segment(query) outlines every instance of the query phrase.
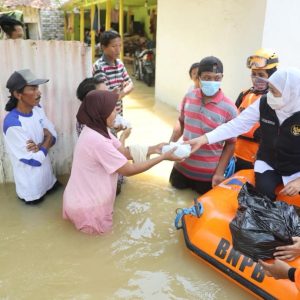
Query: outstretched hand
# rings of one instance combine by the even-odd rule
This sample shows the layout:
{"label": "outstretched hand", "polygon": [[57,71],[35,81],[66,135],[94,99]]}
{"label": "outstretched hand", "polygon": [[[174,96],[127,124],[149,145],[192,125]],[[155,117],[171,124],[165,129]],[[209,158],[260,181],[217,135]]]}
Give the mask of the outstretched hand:
{"label": "outstretched hand", "polygon": [[206,136],[207,135],[204,135],[200,136],[200,137],[185,141],[184,144],[190,144],[192,148],[191,150],[191,154],[192,153],[196,152],[199,148],[208,143],[208,140]]}
{"label": "outstretched hand", "polygon": [[176,152],[177,147],[175,147],[170,150],[162,154],[162,155],[165,161],[166,160],[180,162],[184,161],[185,158],[179,157],[174,154],[175,150]]}
{"label": "outstretched hand", "polygon": [[166,143],[159,143],[159,144],[151,146],[149,146],[148,153],[149,154],[161,154],[162,152],[162,147],[168,144]]}
{"label": "outstretched hand", "polygon": [[267,276],[272,277],[273,277],[276,279],[287,279],[288,277],[288,270],[291,268],[290,265],[285,262],[278,259],[275,259],[275,260],[272,264],[264,262],[261,260],[258,261],[259,263],[263,268]]}

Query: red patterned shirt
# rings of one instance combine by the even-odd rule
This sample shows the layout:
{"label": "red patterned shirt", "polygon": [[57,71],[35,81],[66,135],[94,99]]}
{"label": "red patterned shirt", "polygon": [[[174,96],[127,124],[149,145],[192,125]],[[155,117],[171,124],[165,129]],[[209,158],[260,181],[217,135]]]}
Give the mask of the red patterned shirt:
{"label": "red patterned shirt", "polygon": [[[189,140],[209,132],[211,131],[220,125],[229,121],[237,116],[237,110],[235,105],[229,98],[225,97],[221,90],[207,103],[203,103],[203,97],[200,89],[196,89],[187,93],[182,101],[179,120],[183,126],[183,140]],[[223,150],[224,142],[220,142],[210,145],[204,145],[183,162],[175,164],[175,168],[186,177],[194,180],[207,182],[211,181]],[[231,139],[230,142],[235,142],[235,139]]]}

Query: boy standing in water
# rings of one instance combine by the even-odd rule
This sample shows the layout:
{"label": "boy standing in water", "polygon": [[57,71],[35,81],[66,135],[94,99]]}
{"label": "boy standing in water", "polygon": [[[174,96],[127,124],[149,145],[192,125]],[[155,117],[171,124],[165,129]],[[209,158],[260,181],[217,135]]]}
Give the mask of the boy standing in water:
{"label": "boy standing in water", "polygon": [[[118,94],[118,99],[117,103],[116,108],[118,114],[123,115],[123,105],[122,101],[123,97],[131,92],[133,88],[133,84],[123,63],[119,58],[121,51],[122,44],[121,37],[118,32],[112,30],[104,31],[101,35],[100,42],[103,52],[102,57],[96,61],[93,67],[93,74],[95,78],[105,83],[109,91],[114,92]],[[117,195],[121,190],[121,185],[123,182],[123,178],[120,174],[118,181]]]}
{"label": "boy standing in water", "polygon": [[[229,121],[235,117],[237,113],[236,107],[231,100],[226,97],[221,89],[221,84],[223,77],[223,63],[216,57],[210,56],[202,59],[199,64],[198,73],[201,88],[196,89],[186,94],[181,104],[180,114],[173,131],[170,142],[177,142],[182,136],[184,141],[212,130],[220,125]],[[171,172],[169,180],[172,186],[178,189],[190,188],[201,194],[205,193],[220,182],[224,180],[224,173],[229,161],[233,155],[235,143],[235,138],[230,140],[200,149],[182,162],[176,162]]]}
{"label": "boy standing in water", "polygon": [[93,74],[95,78],[98,78],[105,83],[109,91],[116,92],[119,96],[117,104],[117,113],[123,115],[123,108],[122,101],[123,97],[131,92],[133,88],[133,84],[123,63],[119,58],[121,51],[122,44],[120,36],[118,32],[111,30],[102,33],[100,42],[102,47],[103,53],[102,57],[96,61],[93,67]]}

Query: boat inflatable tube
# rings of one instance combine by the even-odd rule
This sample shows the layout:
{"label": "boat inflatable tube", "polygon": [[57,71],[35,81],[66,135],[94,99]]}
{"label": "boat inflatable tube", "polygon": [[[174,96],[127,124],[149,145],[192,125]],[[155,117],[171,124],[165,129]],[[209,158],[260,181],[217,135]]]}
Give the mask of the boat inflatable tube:
{"label": "boat inflatable tube", "polygon": [[[300,299],[300,293],[293,282],[287,279],[279,280],[266,276],[260,264],[248,257],[235,250],[232,245],[232,239],[229,225],[235,216],[238,208],[238,194],[242,186],[247,182],[254,185],[254,172],[251,170],[243,170],[235,174],[205,194],[199,197],[191,208],[192,214],[187,208],[186,213],[182,213],[183,210],[178,210],[181,214],[181,219],[177,220],[178,229],[182,228],[185,241],[187,248],[195,255],[203,261],[207,263],[229,279],[257,297],[264,299]],[[300,196],[291,197],[285,196],[284,200],[281,195],[281,200],[293,205],[300,205]],[[300,267],[300,258],[288,263],[293,267]],[[201,208],[201,214],[192,213],[196,210],[192,208],[197,206]]]}

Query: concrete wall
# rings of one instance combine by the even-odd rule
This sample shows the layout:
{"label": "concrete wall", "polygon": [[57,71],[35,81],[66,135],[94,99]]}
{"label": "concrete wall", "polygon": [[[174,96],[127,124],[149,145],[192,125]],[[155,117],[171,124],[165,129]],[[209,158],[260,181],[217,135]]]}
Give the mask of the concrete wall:
{"label": "concrete wall", "polygon": [[0,73],[0,179],[0,183],[13,181],[12,169],[9,157],[4,144],[3,129],[3,120],[6,114],[4,108],[9,96],[8,90],[5,88],[7,80],[12,73],[16,70],[28,68],[38,77],[43,78],[48,78],[49,82],[40,86],[42,97],[41,102],[49,119],[55,125],[58,136],[56,145],[50,150],[49,154],[53,163],[53,168],[56,175],[67,174],[70,172],[74,147],[77,137],[75,129],[76,119],[75,117],[80,103],[76,97],[76,89],[79,83],[85,78],[91,76],[92,70],[90,48],[85,47],[82,43],[78,42],[52,41],[10,40],[0,41],[0,65],[3,66]]}
{"label": "concrete wall", "polygon": [[177,0],[159,0],[157,11],[158,16],[157,41],[156,99],[176,107],[183,97],[187,89],[191,83],[188,74],[188,70],[191,64],[206,56],[213,55],[219,57],[224,65],[224,76],[222,87],[227,96],[235,100],[240,91],[250,86],[250,80],[249,71],[245,65],[246,58],[257,49],[261,47],[263,36],[263,30],[266,4],[266,0],[191,0],[187,1]]}
{"label": "concrete wall", "polygon": [[265,47],[272,48],[278,53],[280,62],[280,68],[289,67],[300,67],[300,40],[299,36],[300,20],[298,13],[300,10],[300,0],[288,0],[284,1],[278,0],[268,0],[267,4],[266,15],[262,45]]}
{"label": "concrete wall", "polygon": [[40,13],[41,24],[42,38],[44,40],[54,40],[52,39],[60,40],[64,40],[64,12],[59,10],[41,10]]}

